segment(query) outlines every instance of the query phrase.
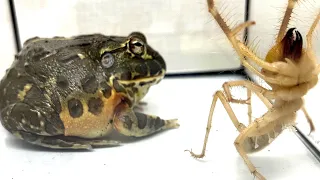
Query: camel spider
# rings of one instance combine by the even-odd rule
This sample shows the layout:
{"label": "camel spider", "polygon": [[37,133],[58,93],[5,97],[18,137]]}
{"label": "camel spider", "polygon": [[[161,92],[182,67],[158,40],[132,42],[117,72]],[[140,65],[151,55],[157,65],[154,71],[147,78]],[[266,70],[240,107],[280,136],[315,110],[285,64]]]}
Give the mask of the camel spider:
{"label": "camel spider", "polygon": [[[230,29],[221,16],[215,6],[214,0],[207,0],[208,10],[225,34],[239,57],[243,66],[264,80],[270,85],[271,90],[267,89],[252,82],[245,80],[225,82],[223,85],[223,91],[218,91],[214,94],[207,123],[206,132],[201,154],[196,154],[191,150],[187,150],[194,158],[203,158],[205,155],[206,146],[211,127],[213,113],[217,100],[220,99],[235,127],[240,132],[234,143],[235,147],[250,171],[254,176],[260,179],[266,179],[256,169],[249,159],[247,154],[256,152],[261,150],[267,146],[282,132],[284,128],[293,126],[295,123],[297,110],[302,110],[310,126],[310,133],[316,129],[304,106],[303,96],[312,88],[317,84],[320,71],[320,67],[317,63],[317,59],[313,50],[312,36],[320,18],[320,10],[311,25],[306,37],[306,47],[303,47],[303,40],[299,31],[295,28],[290,28],[287,30],[289,21],[297,0],[289,0],[284,17],[277,36],[275,45],[268,51],[265,60],[261,59],[236,37],[237,33],[246,28],[256,23],[253,21],[248,21]],[[266,113],[252,122],[251,115],[251,93],[255,93],[268,109]],[[239,122],[229,103],[248,104],[249,125],[247,127],[243,124]],[[247,90],[247,100],[234,99],[231,94],[230,89],[236,86],[244,86]],[[261,67],[261,70],[251,64],[252,62]]]}

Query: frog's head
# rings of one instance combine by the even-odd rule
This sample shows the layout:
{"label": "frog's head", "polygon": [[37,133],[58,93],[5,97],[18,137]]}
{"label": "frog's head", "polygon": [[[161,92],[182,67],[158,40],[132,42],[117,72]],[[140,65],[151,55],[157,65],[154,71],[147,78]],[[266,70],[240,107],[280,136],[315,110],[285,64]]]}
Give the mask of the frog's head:
{"label": "frog's head", "polygon": [[142,33],[138,32],[133,32],[127,37],[111,37],[100,51],[100,62],[101,66],[106,74],[110,76],[115,77],[118,81],[121,84],[127,89],[128,89],[131,96],[134,95],[136,100],[142,99],[148,91],[151,86],[159,83],[163,78],[165,74],[166,70],[166,64],[164,60],[160,54],[147,44],[147,39]]}

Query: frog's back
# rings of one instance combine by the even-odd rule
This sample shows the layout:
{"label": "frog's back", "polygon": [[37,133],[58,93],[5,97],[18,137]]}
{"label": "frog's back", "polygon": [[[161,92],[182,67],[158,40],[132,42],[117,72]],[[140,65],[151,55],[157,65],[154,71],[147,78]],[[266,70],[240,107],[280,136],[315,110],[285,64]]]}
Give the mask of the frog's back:
{"label": "frog's back", "polygon": [[[87,93],[88,99],[96,93],[98,88],[103,89],[105,93],[110,93],[111,89],[105,79],[101,70],[94,61],[86,60],[87,57],[82,53],[90,46],[88,39],[95,42],[95,38],[105,38],[105,36],[89,35],[84,35],[70,39],[57,37],[52,39],[33,38],[26,41],[23,48],[20,53],[15,56],[15,60],[2,79],[0,83],[0,101],[1,121],[4,127],[12,132],[18,129],[43,135],[57,135],[63,133],[64,126],[59,116],[62,110],[62,106],[68,106],[67,102],[72,105],[78,107],[81,100],[80,95],[83,99],[83,93]],[[80,108],[75,108],[74,115],[78,117],[81,113]],[[98,46],[100,44],[92,44]]]}

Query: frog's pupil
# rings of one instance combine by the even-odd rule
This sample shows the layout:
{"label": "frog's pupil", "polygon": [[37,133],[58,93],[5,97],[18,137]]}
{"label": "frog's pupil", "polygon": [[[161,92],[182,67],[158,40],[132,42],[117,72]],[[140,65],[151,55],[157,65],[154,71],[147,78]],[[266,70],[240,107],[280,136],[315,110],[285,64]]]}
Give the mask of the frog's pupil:
{"label": "frog's pupil", "polygon": [[130,42],[130,49],[133,53],[137,54],[141,54],[143,51],[143,45],[144,45],[143,43],[138,41],[133,41],[135,42]]}
{"label": "frog's pupil", "polygon": [[144,46],[141,44],[143,43],[138,42],[135,42],[134,45],[140,47]]}
{"label": "frog's pupil", "polygon": [[83,107],[81,102],[80,101],[80,100],[73,98],[69,100],[68,103],[68,107],[70,116],[74,118],[80,117],[83,113]]}

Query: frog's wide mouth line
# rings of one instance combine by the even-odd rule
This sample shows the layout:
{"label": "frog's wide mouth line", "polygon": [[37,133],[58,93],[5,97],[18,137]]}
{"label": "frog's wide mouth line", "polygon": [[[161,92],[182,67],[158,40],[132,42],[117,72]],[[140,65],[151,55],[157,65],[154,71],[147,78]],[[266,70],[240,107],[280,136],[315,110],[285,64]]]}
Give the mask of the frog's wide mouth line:
{"label": "frog's wide mouth line", "polygon": [[164,78],[165,73],[163,70],[159,75],[155,76],[146,77],[142,78],[140,78],[129,80],[118,80],[121,84],[125,84],[138,83],[151,84],[155,84],[159,83],[160,80]]}

